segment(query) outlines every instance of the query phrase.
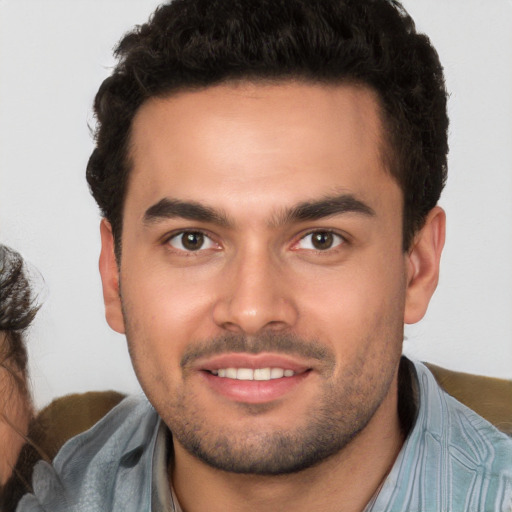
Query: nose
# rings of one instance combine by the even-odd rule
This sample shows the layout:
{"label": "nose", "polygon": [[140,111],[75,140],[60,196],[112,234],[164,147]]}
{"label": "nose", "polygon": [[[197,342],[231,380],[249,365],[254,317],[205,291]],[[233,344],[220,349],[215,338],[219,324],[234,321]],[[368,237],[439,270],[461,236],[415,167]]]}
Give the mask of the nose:
{"label": "nose", "polygon": [[226,267],[213,310],[213,318],[215,323],[223,329],[232,332],[254,335],[269,330],[284,330],[293,326],[298,318],[298,311],[291,291],[293,287],[279,262],[272,258],[268,251],[247,251],[239,255]]}

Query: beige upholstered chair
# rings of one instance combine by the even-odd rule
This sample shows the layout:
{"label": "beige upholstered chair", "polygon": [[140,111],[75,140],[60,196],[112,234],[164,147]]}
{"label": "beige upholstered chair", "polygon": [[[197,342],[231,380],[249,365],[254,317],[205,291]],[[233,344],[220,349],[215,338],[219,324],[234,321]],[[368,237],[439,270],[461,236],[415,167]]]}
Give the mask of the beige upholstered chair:
{"label": "beige upholstered chair", "polygon": [[507,380],[451,371],[431,364],[426,364],[434,375],[439,384],[445,391],[492,423],[499,429],[512,436],[512,380]]}

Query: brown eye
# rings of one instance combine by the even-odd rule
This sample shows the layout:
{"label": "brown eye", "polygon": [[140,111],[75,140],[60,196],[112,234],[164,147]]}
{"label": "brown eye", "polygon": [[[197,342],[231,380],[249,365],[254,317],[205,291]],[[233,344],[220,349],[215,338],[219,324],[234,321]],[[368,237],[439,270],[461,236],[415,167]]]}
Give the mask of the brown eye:
{"label": "brown eye", "polygon": [[334,238],[332,233],[326,232],[320,232],[312,234],[312,243],[315,248],[319,250],[324,250],[328,249],[332,247]]}
{"label": "brown eye", "polygon": [[193,251],[197,250],[201,248],[204,242],[204,234],[196,232],[192,232],[190,233],[184,233],[182,236],[182,243],[185,249]]}
{"label": "brown eye", "polygon": [[298,248],[311,250],[324,251],[334,248],[344,243],[344,240],[341,236],[329,231],[316,231],[305,236],[299,241]]}
{"label": "brown eye", "polygon": [[198,251],[202,249],[207,249],[211,248],[215,245],[211,239],[201,232],[195,231],[187,231],[185,232],[181,232],[174,236],[169,240],[169,244],[176,249],[188,252]]}

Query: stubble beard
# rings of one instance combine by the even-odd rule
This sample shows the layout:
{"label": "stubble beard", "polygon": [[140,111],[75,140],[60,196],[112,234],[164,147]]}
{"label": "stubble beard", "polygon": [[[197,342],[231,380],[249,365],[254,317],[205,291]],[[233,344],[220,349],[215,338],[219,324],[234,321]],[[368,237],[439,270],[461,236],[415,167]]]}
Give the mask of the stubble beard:
{"label": "stubble beard", "polygon": [[[192,358],[210,353],[242,350],[255,353],[272,347],[274,351],[283,351],[287,353],[302,353],[316,346],[321,348],[326,370],[320,395],[321,399],[312,405],[306,417],[298,418],[297,426],[286,431],[262,429],[260,421],[257,428],[247,428],[242,431],[230,427],[228,416],[222,428],[213,426],[199,406],[200,402],[185,385],[182,392],[162,403],[153,403],[171,431],[174,439],[190,454],[212,467],[223,471],[240,474],[265,475],[281,475],[295,473],[316,465],[341,452],[368,424],[388,393],[396,370],[399,354],[392,354],[387,346],[381,347],[382,353],[371,355],[379,361],[378,370],[366,368],[367,354],[362,354],[353,365],[334,377],[335,356],[316,342],[304,341],[292,336],[271,334],[249,340],[242,336],[230,336],[204,343],[204,347],[212,347],[194,352]],[[265,414],[273,404],[239,404],[249,418]]]}

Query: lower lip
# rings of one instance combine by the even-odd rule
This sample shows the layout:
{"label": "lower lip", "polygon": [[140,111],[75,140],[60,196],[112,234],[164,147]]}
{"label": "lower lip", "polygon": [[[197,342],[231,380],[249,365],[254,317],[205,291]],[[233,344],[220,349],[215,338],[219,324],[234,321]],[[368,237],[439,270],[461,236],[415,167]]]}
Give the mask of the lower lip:
{"label": "lower lip", "polygon": [[234,401],[253,404],[269,402],[281,398],[292,391],[310,375],[310,370],[290,377],[286,377],[264,381],[246,380],[248,381],[219,377],[214,375],[206,371],[201,372],[211,388],[216,392]]}

